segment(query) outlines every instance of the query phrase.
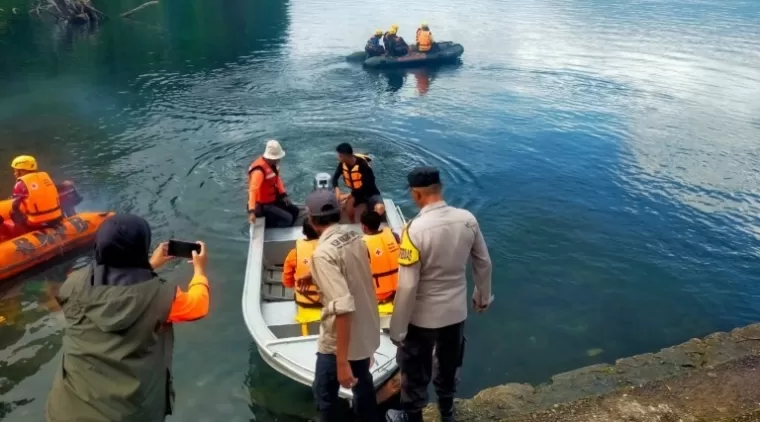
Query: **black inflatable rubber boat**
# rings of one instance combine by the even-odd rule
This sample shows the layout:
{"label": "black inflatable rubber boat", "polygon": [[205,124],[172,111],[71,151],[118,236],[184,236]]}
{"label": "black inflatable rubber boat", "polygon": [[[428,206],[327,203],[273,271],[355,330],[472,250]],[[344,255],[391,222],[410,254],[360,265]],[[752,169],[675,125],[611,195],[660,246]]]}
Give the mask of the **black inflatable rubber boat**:
{"label": "black inflatable rubber boat", "polygon": [[462,45],[457,43],[448,42],[438,42],[432,52],[427,52],[423,53],[416,51],[416,45],[410,45],[410,51],[407,55],[398,57],[378,56],[367,58],[365,52],[356,52],[346,57],[346,60],[352,62],[361,62],[365,68],[388,68],[412,66],[423,66],[429,64],[436,64],[454,62],[464,53],[464,49]]}

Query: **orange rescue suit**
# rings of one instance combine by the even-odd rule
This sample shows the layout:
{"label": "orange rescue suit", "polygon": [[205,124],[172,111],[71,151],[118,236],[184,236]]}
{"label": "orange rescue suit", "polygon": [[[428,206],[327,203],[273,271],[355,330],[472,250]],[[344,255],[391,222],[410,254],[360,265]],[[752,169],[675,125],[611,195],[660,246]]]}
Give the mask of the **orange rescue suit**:
{"label": "orange rescue suit", "polygon": [[432,47],[433,41],[432,37],[432,33],[428,30],[418,29],[416,36],[417,47],[419,52],[425,52],[429,51]]}
{"label": "orange rescue suit", "polygon": [[279,176],[262,157],[258,157],[250,166],[248,170],[249,186],[249,191],[248,210],[253,211],[257,204],[273,204],[281,195],[285,194],[284,184]]}
{"label": "orange rescue suit", "polygon": [[363,159],[369,164],[372,160],[367,155],[361,154],[353,154],[357,159],[353,166],[349,167],[343,162],[342,167],[344,181],[347,187],[352,190],[357,190],[361,188],[363,184],[362,181],[362,177],[359,166],[358,160]]}
{"label": "orange rescue suit", "polygon": [[[318,239],[313,240],[297,239],[295,251],[296,257],[295,280],[300,279],[310,274],[310,265],[311,257],[318,243]],[[295,296],[295,301],[300,305],[308,307],[321,306],[320,294],[316,285],[312,283],[304,294],[296,291]]]}
{"label": "orange rescue suit", "polygon": [[21,201],[20,210],[26,217],[27,224],[36,225],[52,222],[59,219],[63,216],[60,204],[58,191],[55,184],[46,172],[34,172],[21,177],[17,180],[24,183],[28,191],[28,196]]}
{"label": "orange rescue suit", "polygon": [[377,298],[379,302],[385,302],[392,298],[397,288],[398,282],[398,268],[399,246],[390,228],[386,227],[380,233],[372,235],[364,235],[363,238],[367,246],[370,257],[371,270],[375,281]]}

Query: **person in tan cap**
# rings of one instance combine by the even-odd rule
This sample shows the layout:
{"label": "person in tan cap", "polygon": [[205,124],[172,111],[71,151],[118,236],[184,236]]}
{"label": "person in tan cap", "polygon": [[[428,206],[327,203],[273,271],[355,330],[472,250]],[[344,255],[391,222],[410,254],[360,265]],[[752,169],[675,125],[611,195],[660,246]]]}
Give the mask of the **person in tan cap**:
{"label": "person in tan cap", "polygon": [[319,422],[338,422],[346,420],[339,410],[339,387],[350,388],[353,393],[353,408],[358,420],[365,422],[375,422],[377,418],[377,405],[371,370],[371,360],[380,344],[380,322],[373,278],[368,257],[369,253],[360,233],[347,226],[338,224],[341,217],[341,205],[332,191],[325,189],[313,191],[305,200],[309,221],[320,237],[311,259],[312,280],[302,282],[300,291],[310,282],[316,284],[321,293],[323,307],[322,311],[313,389],[320,415]]}
{"label": "person in tan cap", "polygon": [[293,225],[299,215],[299,209],[290,200],[287,195],[286,190],[279,174],[279,162],[286,154],[277,140],[268,140],[263,155],[257,158],[248,168],[248,212],[250,224],[255,224],[257,217],[265,217],[265,227],[288,227]]}

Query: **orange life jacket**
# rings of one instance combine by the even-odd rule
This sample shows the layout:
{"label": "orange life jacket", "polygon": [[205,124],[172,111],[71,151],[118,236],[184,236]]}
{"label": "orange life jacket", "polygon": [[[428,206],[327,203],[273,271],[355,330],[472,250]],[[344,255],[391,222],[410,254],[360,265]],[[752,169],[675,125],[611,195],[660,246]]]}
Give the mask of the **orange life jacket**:
{"label": "orange life jacket", "polygon": [[274,203],[281,194],[279,187],[281,183],[279,175],[273,170],[263,157],[259,157],[251,164],[248,170],[249,180],[251,175],[255,171],[262,171],[264,175],[264,179],[262,185],[256,190],[256,204],[269,204]]}
{"label": "orange life jacket", "polygon": [[[296,280],[302,278],[310,273],[310,267],[311,257],[318,243],[318,239],[312,240],[298,239],[296,242],[296,268],[294,276]],[[304,294],[300,293],[296,289],[295,300],[300,305],[308,307],[321,306],[321,298],[316,284],[312,284]]]}
{"label": "orange life jacket", "polygon": [[428,30],[418,29],[416,37],[417,45],[419,52],[424,52],[429,51],[432,47],[432,33]]}
{"label": "orange life jacket", "polygon": [[346,164],[342,164],[343,179],[347,187],[352,190],[357,190],[361,188],[363,184],[359,166],[358,160],[363,159],[369,164],[371,162],[371,158],[366,155],[362,154],[354,154],[356,161],[354,165],[349,168]]}
{"label": "orange life jacket", "polygon": [[364,235],[364,240],[369,252],[371,268],[376,287],[376,293],[378,301],[382,302],[392,298],[397,288],[398,282],[398,270],[399,246],[390,228],[386,227],[379,233],[374,235]]}
{"label": "orange life jacket", "polygon": [[28,191],[28,197],[21,202],[20,211],[25,215],[27,223],[36,225],[53,222],[59,219],[63,216],[60,204],[58,191],[53,181],[46,172],[34,172],[21,177],[17,180],[24,183]]}

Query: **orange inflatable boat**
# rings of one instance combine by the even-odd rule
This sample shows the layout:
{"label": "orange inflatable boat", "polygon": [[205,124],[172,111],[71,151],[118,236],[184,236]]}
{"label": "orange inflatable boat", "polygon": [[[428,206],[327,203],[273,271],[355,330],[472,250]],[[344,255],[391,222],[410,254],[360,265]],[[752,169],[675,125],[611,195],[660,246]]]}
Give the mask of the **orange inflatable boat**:
{"label": "orange inflatable boat", "polygon": [[78,248],[86,246],[94,240],[95,233],[104,220],[116,214],[112,212],[97,213],[93,212],[84,212],[65,218],[61,224],[55,227],[31,232],[19,237],[0,243],[0,280],[5,280],[33,267]]}

